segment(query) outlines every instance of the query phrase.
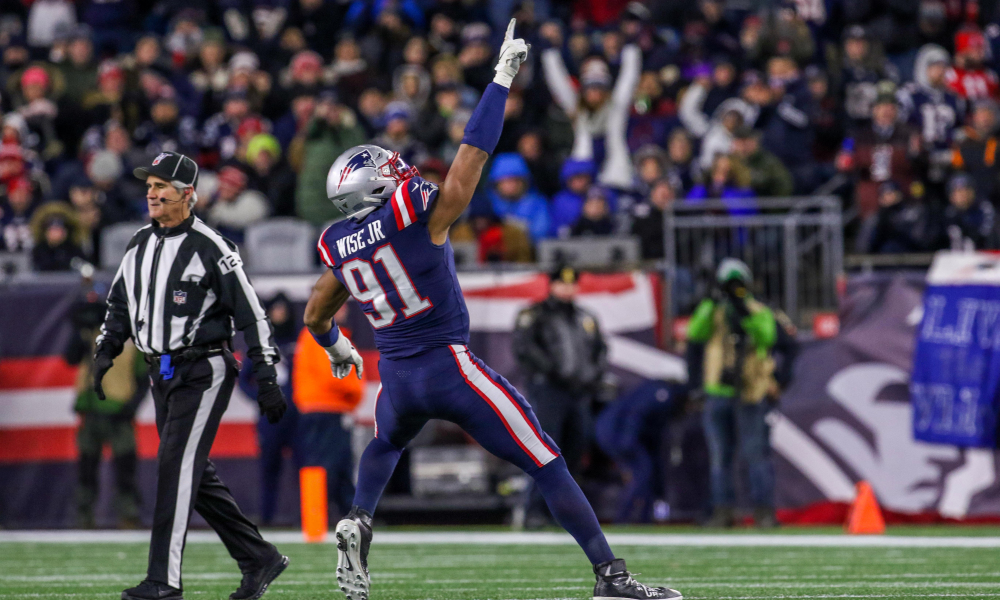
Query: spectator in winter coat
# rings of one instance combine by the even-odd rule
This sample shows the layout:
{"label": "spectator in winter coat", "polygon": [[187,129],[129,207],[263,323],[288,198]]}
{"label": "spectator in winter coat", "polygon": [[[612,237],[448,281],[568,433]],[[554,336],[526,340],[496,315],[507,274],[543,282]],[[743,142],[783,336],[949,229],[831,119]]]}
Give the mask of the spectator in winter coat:
{"label": "spectator in winter coat", "polygon": [[567,158],[563,165],[560,176],[563,187],[553,198],[551,204],[551,235],[557,237],[567,237],[574,223],[578,220],[582,210],[587,190],[591,187],[594,174],[594,165],[592,161]]}
{"label": "spectator in winter coat", "polygon": [[958,173],[948,183],[949,202],[941,216],[942,233],[936,248],[940,248],[965,251],[972,250],[991,250],[1000,249],[1000,235],[996,218],[996,210],[990,202],[977,196],[972,178],[966,174]]}
{"label": "spectator in winter coat", "polygon": [[34,242],[30,225],[35,206],[31,181],[26,177],[17,177],[6,183],[6,198],[0,198],[0,241],[0,249],[11,252],[30,250]]}
{"label": "spectator in winter coat", "polygon": [[200,138],[195,119],[189,116],[181,116],[175,93],[169,88],[163,94],[155,98],[150,109],[150,119],[138,127],[133,134],[136,144],[145,148],[146,162],[150,161],[161,152],[176,152],[188,155],[197,155],[200,144]]}
{"label": "spectator in winter coat", "polygon": [[408,164],[413,165],[423,161],[427,155],[427,150],[423,143],[412,136],[410,132],[410,122],[412,115],[409,105],[400,101],[393,101],[386,107],[385,120],[385,128],[382,134],[376,137],[372,143],[393,152],[398,152],[403,160]]}
{"label": "spectator in winter coat", "polygon": [[716,111],[710,126],[701,143],[701,152],[698,161],[699,166],[702,171],[709,171],[718,155],[728,155],[732,149],[733,132],[738,128],[745,125],[752,125],[755,118],[755,112],[749,104],[738,98],[733,98],[722,103]]}
{"label": "spectator in winter coat", "polygon": [[814,159],[821,163],[832,163],[844,135],[846,118],[835,94],[831,91],[828,73],[824,69],[814,66],[809,66],[805,71],[808,88],[812,97],[810,123],[815,134],[812,155]]}
{"label": "spectator in winter coat", "polygon": [[594,185],[588,190],[579,219],[574,224],[570,233],[571,237],[606,236],[611,235],[614,230],[614,223],[611,217],[609,191],[603,187]]}
{"label": "spectator in winter coat", "polygon": [[879,82],[887,79],[895,81],[899,78],[894,68],[884,58],[880,45],[870,39],[865,28],[859,25],[852,25],[845,30],[843,46],[844,58],[840,78],[840,101],[844,108],[851,125],[855,127],[868,123],[872,115],[873,104],[878,94],[876,87]]}
{"label": "spectator in winter coat", "polygon": [[898,93],[902,119],[910,123],[920,133],[923,152],[926,156],[929,168],[926,180],[942,187],[952,160],[952,147],[955,129],[964,122],[966,102],[955,94],[948,86],[946,76],[950,61],[948,53],[939,46],[928,44],[920,49],[914,67],[915,81],[906,84]]}
{"label": "spectator in winter coat", "polygon": [[803,65],[809,63],[815,54],[816,46],[808,25],[799,15],[793,3],[781,3],[779,8],[766,12],[759,35],[746,40],[750,46],[744,46],[749,60],[756,64],[764,64],[775,56],[787,57]]}
{"label": "spectator in winter coat", "polygon": [[915,177],[912,161],[920,152],[919,135],[906,124],[897,122],[898,108],[893,86],[889,88],[879,94],[873,107],[871,124],[864,127],[851,138],[845,139],[845,147],[837,159],[838,170],[856,173],[858,180],[855,187],[855,201],[863,217],[876,213],[879,186],[886,181],[894,181],[907,190]]}
{"label": "spectator in winter coat", "polygon": [[930,251],[934,242],[931,222],[927,208],[924,204],[905,195],[898,185],[891,181],[882,184],[879,193],[879,207],[866,250],[870,253],[909,253]]}
{"label": "spectator in winter coat", "polygon": [[55,124],[59,111],[57,105],[49,97],[51,89],[51,78],[49,72],[41,66],[31,66],[23,71],[20,78],[20,97],[14,99],[14,105],[27,124],[30,132],[38,136],[39,140],[34,146],[43,160],[48,160],[56,157],[63,152],[63,145],[57,136]]}
{"label": "spectator in winter coat", "polygon": [[238,144],[237,135],[240,124],[248,117],[252,116],[250,100],[246,91],[229,91],[225,97],[222,111],[212,116],[205,121],[202,134],[202,146],[205,152],[213,156],[212,162],[219,160],[228,160],[236,154]]}
{"label": "spectator in winter coat", "polygon": [[83,258],[84,254],[80,244],[82,235],[71,206],[60,202],[53,202],[41,206],[32,217],[31,226],[34,242],[32,250],[32,261],[35,269],[39,271],[70,271],[73,259]]}
{"label": "spectator in winter coat", "polygon": [[796,184],[796,188],[804,193],[812,190],[815,186],[813,168],[815,163],[811,152],[814,134],[810,121],[812,111],[812,97],[796,63],[788,57],[774,57],[768,63],[768,83],[771,90],[772,105],[758,119],[757,127],[763,131],[761,145],[779,158],[790,169]]}
{"label": "spectator in winter coat", "polygon": [[622,49],[617,79],[613,80],[607,64],[597,57],[586,60],[580,70],[581,89],[578,94],[572,83],[560,51],[554,48],[542,51],[541,60],[546,82],[554,100],[573,121],[574,137],[572,157],[581,160],[592,160],[598,168],[597,181],[603,185],[626,190],[633,184],[633,172],[627,142],[627,124],[633,94],[638,83],[642,65],[642,53],[638,46],[629,44]]}
{"label": "spectator in winter coat", "polygon": [[271,214],[281,216],[294,216],[295,175],[282,158],[281,148],[277,139],[269,134],[257,134],[247,143],[246,162],[250,176],[248,186],[265,194],[268,199]]}
{"label": "spectator in winter coat", "polygon": [[957,170],[966,172],[972,177],[978,198],[989,200],[997,205],[1000,200],[1000,173],[997,168],[996,151],[998,143],[997,128],[998,121],[997,106],[994,101],[987,99],[975,102],[970,125],[962,129],[956,136],[957,143],[952,153],[952,166]]}
{"label": "spectator in winter coat", "polygon": [[667,154],[662,148],[656,145],[650,144],[638,149],[633,156],[633,162],[636,168],[637,180],[635,186],[636,193],[647,194],[654,183],[666,176],[668,163]]}
{"label": "spectator in winter coat", "polygon": [[651,187],[647,202],[637,204],[633,209],[633,218],[631,233],[639,237],[642,259],[647,260],[662,259],[664,255],[664,211],[676,200],[676,191],[669,179],[663,178],[654,183]]}
{"label": "spectator in winter coat", "polygon": [[288,152],[292,140],[307,126],[316,107],[316,95],[307,91],[302,91],[293,97],[289,105],[290,109],[274,123],[272,132],[279,142],[283,151]]}
{"label": "spectator in winter coat", "polygon": [[730,210],[734,214],[745,214],[748,210],[740,200],[754,197],[754,193],[749,187],[749,173],[738,163],[733,161],[729,155],[719,154],[715,159],[706,179],[706,183],[695,185],[686,198],[690,200],[719,199],[724,200],[735,200],[734,207]]}
{"label": "spectator in winter coat", "polygon": [[760,132],[742,125],[734,134],[733,147],[733,156],[740,161],[749,172],[750,178],[750,187],[756,196],[765,197],[775,197],[792,196],[794,187],[792,176],[782,162],[772,153],[760,147]]}
{"label": "spectator in winter coat", "polygon": [[685,194],[691,190],[700,174],[693,152],[693,144],[689,135],[681,128],[676,128],[671,134],[667,142],[667,152],[668,158],[667,175],[678,194]]}
{"label": "spectator in winter coat", "polygon": [[414,127],[415,137],[431,148],[438,148],[447,138],[448,121],[455,111],[461,109],[461,94],[457,85],[453,84],[439,86],[434,92],[432,101],[428,105],[419,115]]}
{"label": "spectator in winter coat", "polygon": [[298,216],[318,226],[343,216],[328,199],[326,193],[326,179],[330,166],[340,154],[353,146],[365,143],[368,139],[353,113],[338,102],[335,94],[321,95],[311,120],[306,129],[302,164],[296,189],[296,212]]}
{"label": "spectator in winter coat", "polygon": [[234,166],[226,166],[221,169],[218,176],[219,184],[218,190],[210,197],[206,207],[205,218],[206,222],[235,243],[242,243],[245,228],[266,218],[270,211],[266,196],[259,191],[246,189],[248,178],[245,172]]}
{"label": "spectator in winter coat", "polygon": [[88,25],[77,25],[69,36],[68,59],[61,64],[61,70],[65,85],[64,94],[70,105],[79,105],[87,93],[97,87],[97,69],[94,63],[94,48],[91,40],[92,30]]}
{"label": "spectator in winter coat", "polygon": [[544,197],[531,187],[530,172],[523,158],[515,153],[502,153],[494,157],[489,179],[490,187],[489,196],[493,210],[499,218],[517,220],[523,222],[534,244],[550,235],[551,223],[548,204]]}
{"label": "spectator in winter coat", "polygon": [[524,130],[518,137],[516,147],[517,151],[525,160],[529,167],[534,181],[542,194],[547,197],[551,197],[559,191],[560,167],[552,149],[548,148],[545,142],[545,136],[542,130],[533,128]]}

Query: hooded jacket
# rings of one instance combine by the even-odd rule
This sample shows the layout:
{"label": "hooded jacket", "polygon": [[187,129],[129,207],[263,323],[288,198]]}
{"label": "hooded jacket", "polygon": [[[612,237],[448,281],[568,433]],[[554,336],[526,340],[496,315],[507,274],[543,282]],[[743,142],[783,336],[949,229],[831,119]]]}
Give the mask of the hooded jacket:
{"label": "hooded jacket", "polygon": [[[532,187],[530,171],[522,156],[515,153],[502,153],[495,157],[489,176],[490,190],[488,194],[495,213],[499,218],[520,220],[524,223],[534,243],[550,236],[551,222],[548,203],[542,195]],[[527,184],[526,189],[520,197],[515,199],[508,199],[501,196],[495,190],[496,184],[502,179],[511,177],[523,179]]]}
{"label": "hooded jacket", "polygon": [[571,158],[565,161],[561,170],[560,177],[563,188],[553,197],[551,205],[551,236],[560,236],[560,230],[564,228],[569,229],[579,219],[585,199],[585,195],[575,193],[567,188],[567,183],[569,179],[577,175],[587,174],[593,177],[594,171],[594,163],[589,160],[579,160]]}

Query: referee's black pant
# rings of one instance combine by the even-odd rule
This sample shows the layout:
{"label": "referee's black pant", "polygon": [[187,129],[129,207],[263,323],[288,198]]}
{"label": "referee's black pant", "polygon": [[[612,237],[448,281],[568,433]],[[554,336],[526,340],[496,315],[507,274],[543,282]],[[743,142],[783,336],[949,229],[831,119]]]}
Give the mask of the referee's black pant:
{"label": "referee's black pant", "polygon": [[256,526],[242,513],[227,487],[218,477],[208,455],[233,390],[239,365],[228,350],[221,353],[174,366],[173,376],[167,380],[160,373],[159,360],[151,360],[152,391],[159,434],[157,489],[149,557],[147,579],[181,589],[181,562],[192,508],[197,511],[217,533],[242,571],[251,570],[268,562],[277,554],[276,548],[262,538]]}

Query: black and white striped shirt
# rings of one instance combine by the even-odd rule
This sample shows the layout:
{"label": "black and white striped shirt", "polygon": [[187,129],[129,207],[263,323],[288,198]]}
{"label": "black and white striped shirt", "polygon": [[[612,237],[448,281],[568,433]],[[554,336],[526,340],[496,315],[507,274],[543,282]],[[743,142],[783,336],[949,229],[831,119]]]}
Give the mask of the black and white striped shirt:
{"label": "black and white striped shirt", "polygon": [[263,308],[242,266],[242,261],[234,244],[193,215],[176,227],[166,229],[155,222],[138,230],[130,242],[109,293],[107,315],[97,344],[109,344],[116,352],[129,336],[143,353],[169,353],[191,346],[230,340],[235,328],[243,331],[257,379],[276,375],[274,365],[279,360],[270,325]]}

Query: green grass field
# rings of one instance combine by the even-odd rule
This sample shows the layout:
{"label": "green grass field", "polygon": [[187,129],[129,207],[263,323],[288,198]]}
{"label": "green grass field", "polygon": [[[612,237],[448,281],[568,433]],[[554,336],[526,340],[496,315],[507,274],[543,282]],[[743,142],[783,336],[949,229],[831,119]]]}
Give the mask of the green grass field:
{"label": "green grass field", "polygon": [[[799,598],[1000,598],[1000,547],[820,547],[727,545],[744,534],[736,533],[709,546],[631,546],[614,543],[615,550],[646,583],[676,586],[688,599]],[[594,580],[582,552],[572,545],[416,544],[394,543],[379,545],[377,537],[370,559],[373,581],[372,600],[433,600],[589,598]],[[147,547],[145,543],[66,543],[0,542],[0,598],[31,598],[116,599],[123,588],[136,584],[144,575]],[[336,554],[334,545],[306,545],[289,541],[278,545],[291,559],[291,566],[273,585],[265,597],[290,599],[339,598],[334,576]],[[240,584],[236,567],[219,542],[200,542],[187,545],[184,566],[185,597],[225,599]],[[896,535],[992,536],[1000,533],[999,528],[904,528],[891,532]],[[781,533],[807,534],[830,533],[834,530],[785,530]],[[665,530],[631,529],[617,532],[658,533]]]}

